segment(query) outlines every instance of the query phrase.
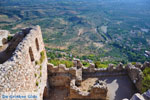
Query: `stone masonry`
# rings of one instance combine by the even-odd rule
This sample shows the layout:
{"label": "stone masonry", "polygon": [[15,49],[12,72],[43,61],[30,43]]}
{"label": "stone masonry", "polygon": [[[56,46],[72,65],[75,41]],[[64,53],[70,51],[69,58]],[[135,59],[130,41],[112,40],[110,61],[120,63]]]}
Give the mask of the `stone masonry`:
{"label": "stone masonry", "polygon": [[[16,46],[15,50],[12,55],[8,60],[1,64],[0,65],[0,93],[3,92],[37,92],[41,99],[43,98],[43,92],[47,82],[47,59],[44,44],[43,42],[41,30],[39,26],[35,26],[35,27],[24,29],[23,32],[18,33],[21,34],[25,37],[21,40],[21,42]],[[14,44],[15,44],[16,41],[10,41]]]}

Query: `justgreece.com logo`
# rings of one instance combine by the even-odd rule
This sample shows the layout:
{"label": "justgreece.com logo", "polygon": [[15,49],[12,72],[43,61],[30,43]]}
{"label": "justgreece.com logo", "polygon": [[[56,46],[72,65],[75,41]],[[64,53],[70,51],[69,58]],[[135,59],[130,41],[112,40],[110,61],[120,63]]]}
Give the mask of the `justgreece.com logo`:
{"label": "justgreece.com logo", "polygon": [[0,100],[40,100],[39,95],[38,93],[32,92],[16,92],[18,93],[14,92],[3,92],[5,93],[0,93]]}

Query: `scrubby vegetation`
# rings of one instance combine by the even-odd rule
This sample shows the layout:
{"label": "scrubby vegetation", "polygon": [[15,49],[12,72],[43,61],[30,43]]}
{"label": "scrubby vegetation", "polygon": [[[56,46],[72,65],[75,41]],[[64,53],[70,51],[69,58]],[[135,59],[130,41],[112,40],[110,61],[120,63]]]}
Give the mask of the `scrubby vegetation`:
{"label": "scrubby vegetation", "polygon": [[101,61],[96,61],[95,63],[95,67],[98,68],[107,68],[108,66],[109,65],[99,62]]}
{"label": "scrubby vegetation", "polygon": [[83,66],[85,67],[89,67],[90,65],[90,63],[83,61],[82,62]]}
{"label": "scrubby vegetation", "polygon": [[36,82],[36,86],[39,86],[39,82],[37,80]]}
{"label": "scrubby vegetation", "polygon": [[45,51],[41,51],[40,54],[41,57],[40,57],[39,61],[35,61],[35,65],[40,65],[40,67],[43,62],[45,58]]}
{"label": "scrubby vegetation", "polygon": [[40,54],[41,56],[39,62],[40,64],[44,61],[45,57],[45,51],[41,51]]}
{"label": "scrubby vegetation", "polygon": [[68,68],[73,66],[73,62],[72,61],[64,60],[60,60],[57,59],[53,60],[49,60],[49,63],[51,63],[55,65],[56,66],[58,66],[60,64],[65,64],[67,68]]}
{"label": "scrubby vegetation", "polygon": [[7,39],[8,42],[12,40],[13,36],[8,36]]}
{"label": "scrubby vegetation", "polygon": [[150,90],[150,68],[148,67],[146,68],[145,68],[143,72],[144,76],[144,78],[142,82],[142,92],[146,92],[149,88]]}

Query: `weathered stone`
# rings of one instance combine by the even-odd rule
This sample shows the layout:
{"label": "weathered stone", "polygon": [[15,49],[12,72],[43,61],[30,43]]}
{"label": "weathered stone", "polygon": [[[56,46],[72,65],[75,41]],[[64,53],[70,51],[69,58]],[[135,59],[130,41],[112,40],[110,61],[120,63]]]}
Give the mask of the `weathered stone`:
{"label": "weathered stone", "polygon": [[110,72],[113,71],[114,67],[114,65],[113,64],[109,64],[108,68],[106,69]]}
{"label": "weathered stone", "polygon": [[77,69],[82,68],[83,65],[79,59],[74,59],[73,64],[74,62],[74,67],[75,67],[79,68]]}
{"label": "weathered stone", "polygon": [[137,94],[134,94],[130,100],[145,100],[142,95],[138,94],[140,93],[135,93]]}
{"label": "weathered stone", "polygon": [[142,86],[142,84],[143,74],[141,70],[141,69],[138,68],[131,64],[128,64],[126,67],[126,68],[128,72],[128,74],[132,81],[135,85],[139,92],[140,90],[141,92]]}
{"label": "weathered stone", "polygon": [[142,69],[143,71],[146,67],[150,67],[150,62],[145,61],[143,65]]}
{"label": "weathered stone", "polygon": [[138,61],[135,65],[135,67],[139,68],[140,69],[143,67],[141,63],[139,62]]}
{"label": "weathered stone", "polygon": [[74,67],[77,67],[77,61],[75,60],[73,61]]}
{"label": "weathered stone", "polygon": [[59,68],[66,68],[66,65],[64,64],[59,64]]}
{"label": "weathered stone", "polygon": [[82,68],[83,65],[79,59],[77,62],[77,68]]}
{"label": "weathered stone", "polygon": [[123,64],[121,63],[117,65],[116,70],[118,71],[122,71],[124,68]]}
{"label": "weathered stone", "polygon": [[7,38],[10,33],[8,32],[10,31],[4,30],[0,30],[0,47],[4,45],[7,41]]}
{"label": "weathered stone", "polygon": [[80,88],[77,87],[75,83],[76,83],[75,80],[72,80],[70,84],[70,94],[69,98],[72,99],[76,98],[81,99],[91,99],[89,100],[93,99],[92,100],[94,99],[99,100],[100,99],[105,100],[107,95],[107,90],[108,92],[107,87],[107,86],[105,82],[103,81],[101,81],[97,80],[94,85],[95,86],[92,86],[90,90],[86,92],[85,91],[81,91]]}
{"label": "weathered stone", "polygon": [[95,72],[95,64],[91,63],[90,64],[90,65],[88,69],[89,69],[89,72]]}
{"label": "weathered stone", "polygon": [[149,90],[143,93],[142,95],[145,99],[146,100],[150,100],[150,88]]}

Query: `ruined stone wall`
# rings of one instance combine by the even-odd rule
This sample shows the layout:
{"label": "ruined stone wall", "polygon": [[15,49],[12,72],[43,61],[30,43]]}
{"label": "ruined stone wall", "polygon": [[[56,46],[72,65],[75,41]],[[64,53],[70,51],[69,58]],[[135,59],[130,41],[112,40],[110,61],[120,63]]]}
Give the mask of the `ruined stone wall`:
{"label": "ruined stone wall", "polygon": [[12,57],[10,58],[2,64],[0,64],[0,92],[37,92],[42,99],[42,97],[45,85],[46,87],[47,75],[47,59],[44,44],[43,42],[41,30],[39,26],[38,26],[28,29],[24,29],[22,33],[19,34],[26,34],[22,41],[18,44],[13,53]]}
{"label": "ruined stone wall", "polygon": [[[132,81],[135,85],[138,91],[141,92],[142,87],[143,73],[141,69],[137,66],[130,64],[129,63],[126,67],[127,71],[128,71],[128,75]],[[142,68],[142,67],[141,66],[141,68]]]}
{"label": "ruined stone wall", "polygon": [[127,75],[127,72],[125,68],[122,64],[117,64],[119,65],[115,66],[112,64],[108,64],[110,65],[106,68],[95,68],[95,65],[94,64],[90,64],[90,66],[88,67],[83,67],[82,69],[83,73],[83,77],[107,77],[118,76]]}
{"label": "ruined stone wall", "polygon": [[107,94],[107,90],[108,92],[106,83],[102,81],[98,81],[98,82],[94,84],[96,85],[93,85],[89,91],[81,91],[80,88],[79,89],[76,85],[76,80],[74,79],[72,80],[71,81],[70,86],[70,90],[69,99],[72,100],[86,100],[84,99],[93,100],[106,100]]}
{"label": "ruined stone wall", "polygon": [[74,67],[70,68],[66,68],[66,66],[62,64],[58,65],[60,66],[55,66],[52,64],[48,64],[48,78],[49,86],[52,87],[69,87],[70,85],[71,78],[72,79],[76,78],[76,68]]}

